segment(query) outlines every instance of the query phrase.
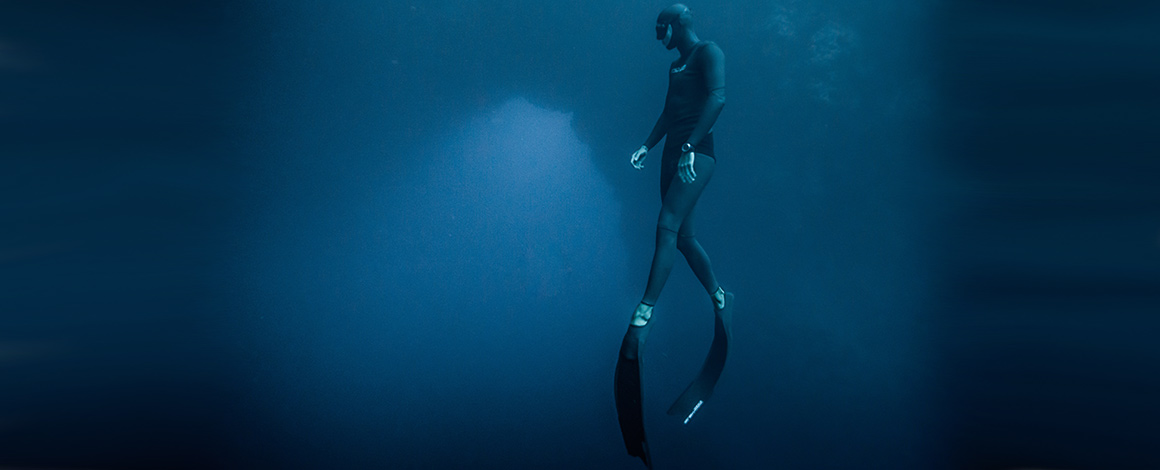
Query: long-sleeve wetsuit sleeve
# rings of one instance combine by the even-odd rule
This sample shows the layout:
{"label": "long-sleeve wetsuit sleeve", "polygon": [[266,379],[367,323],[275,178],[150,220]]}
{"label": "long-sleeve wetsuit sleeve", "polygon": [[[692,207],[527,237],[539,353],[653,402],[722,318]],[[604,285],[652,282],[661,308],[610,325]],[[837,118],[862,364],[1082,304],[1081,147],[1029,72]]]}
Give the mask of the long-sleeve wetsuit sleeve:
{"label": "long-sleeve wetsuit sleeve", "polygon": [[706,86],[709,92],[705,105],[696,125],[687,142],[696,147],[712,128],[721,112],[725,102],[724,54],[716,44],[710,43],[704,47],[699,61],[704,74]]}
{"label": "long-sleeve wetsuit sleeve", "polygon": [[662,112],[649,136],[644,143],[645,149],[651,149],[659,143],[659,142],[666,134],[668,125],[667,120],[667,115],[663,112]]}

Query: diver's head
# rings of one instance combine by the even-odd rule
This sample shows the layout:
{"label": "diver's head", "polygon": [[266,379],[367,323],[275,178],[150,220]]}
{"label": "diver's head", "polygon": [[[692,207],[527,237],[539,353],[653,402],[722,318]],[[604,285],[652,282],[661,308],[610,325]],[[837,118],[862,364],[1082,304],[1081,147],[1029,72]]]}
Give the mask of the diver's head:
{"label": "diver's head", "polygon": [[662,41],[667,50],[671,50],[676,47],[678,37],[686,36],[691,32],[692,20],[691,14],[689,8],[682,4],[674,4],[662,10],[658,17],[656,27],[657,39]]}

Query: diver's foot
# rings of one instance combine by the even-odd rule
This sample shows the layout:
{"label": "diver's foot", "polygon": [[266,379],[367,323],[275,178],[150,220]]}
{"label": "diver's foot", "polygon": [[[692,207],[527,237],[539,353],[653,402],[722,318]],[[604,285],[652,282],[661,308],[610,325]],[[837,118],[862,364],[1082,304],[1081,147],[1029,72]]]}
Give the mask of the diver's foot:
{"label": "diver's foot", "polygon": [[722,287],[719,286],[717,290],[712,294],[714,304],[716,309],[721,310],[725,308],[725,292]]}
{"label": "diver's foot", "polygon": [[633,315],[631,323],[634,326],[645,326],[651,318],[652,313],[654,306],[641,302],[637,307]]}

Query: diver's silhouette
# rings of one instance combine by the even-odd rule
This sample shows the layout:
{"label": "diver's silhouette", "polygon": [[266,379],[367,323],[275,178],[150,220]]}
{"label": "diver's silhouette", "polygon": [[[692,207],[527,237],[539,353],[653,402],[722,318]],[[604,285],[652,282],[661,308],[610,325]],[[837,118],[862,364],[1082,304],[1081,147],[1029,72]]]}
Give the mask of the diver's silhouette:
{"label": "diver's silhouette", "polygon": [[622,343],[615,373],[615,397],[620,424],[628,454],[640,457],[650,469],[652,464],[644,432],[640,380],[640,353],[650,328],[653,308],[670,273],[677,251],[682,253],[712,299],[715,313],[715,337],[700,374],[670,408],[667,413],[685,415],[685,424],[710,396],[724,365],[731,335],[731,318],[733,294],[727,293],[717,282],[707,255],[695,237],[693,212],[699,197],[714,173],[716,158],[713,148],[713,126],[724,105],[724,54],[714,42],[699,40],[692,27],[692,16],[687,6],[676,4],[664,9],[658,17],[656,27],[657,37],[668,50],[677,49],[681,56],[669,67],[669,86],[663,110],[652,131],[642,146],[632,154],[630,162],[638,170],[642,168],[648,151],[667,135],[662,155],[660,185],[662,205],[657,225],[655,251],[644,296],[636,308]]}

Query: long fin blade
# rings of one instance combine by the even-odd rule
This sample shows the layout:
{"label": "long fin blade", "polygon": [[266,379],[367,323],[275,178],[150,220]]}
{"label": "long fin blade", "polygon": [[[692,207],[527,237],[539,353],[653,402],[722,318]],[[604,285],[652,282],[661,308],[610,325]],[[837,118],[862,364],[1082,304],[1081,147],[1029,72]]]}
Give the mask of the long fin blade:
{"label": "long fin blade", "polygon": [[686,422],[703,402],[711,398],[716,384],[724,368],[728,352],[731,334],[732,315],[734,294],[726,292],[726,305],[724,309],[715,311],[715,325],[714,338],[707,356],[698,375],[672,404],[667,413],[672,416],[687,415]]}

